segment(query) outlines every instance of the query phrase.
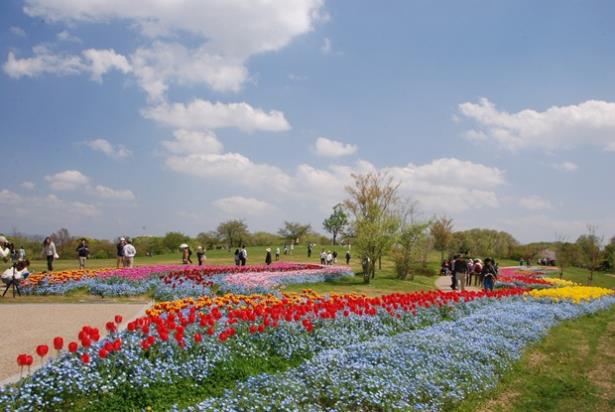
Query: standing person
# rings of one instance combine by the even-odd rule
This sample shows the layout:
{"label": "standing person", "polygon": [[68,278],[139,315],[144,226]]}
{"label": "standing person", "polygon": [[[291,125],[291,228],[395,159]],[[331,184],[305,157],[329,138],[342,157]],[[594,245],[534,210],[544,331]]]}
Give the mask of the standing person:
{"label": "standing person", "polygon": [[198,246],[197,249],[197,254],[198,264],[199,266],[203,266],[205,259],[206,259],[205,252],[202,246]]}
{"label": "standing person", "polygon": [[246,265],[248,253],[244,244],[241,248],[240,253],[240,258],[241,266],[245,266]]}
{"label": "standing person", "polygon": [[474,263],[475,282],[474,283],[475,287],[483,284],[483,274],[482,276],[483,263],[480,259],[476,259]]}
{"label": "standing person", "polygon": [[321,265],[325,265],[326,263],[326,259],[327,255],[323,248],[320,254],[320,263]]}
{"label": "standing person", "polygon": [[288,252],[289,250],[287,245],[284,245],[284,255],[288,255]]}
{"label": "standing person", "polygon": [[26,259],[26,251],[24,247],[22,246],[21,245],[18,251],[19,260],[22,261]]}
{"label": "standing person", "polygon": [[234,261],[236,266],[239,266],[240,264],[240,250],[241,249],[237,248],[234,253]]}
{"label": "standing person", "polygon": [[179,246],[182,250],[182,264],[187,264],[192,263],[191,260],[191,252],[189,247],[187,244],[183,244]]}
{"label": "standing person", "polygon": [[49,236],[44,239],[43,244],[42,254],[46,257],[47,263],[47,267],[48,271],[53,271],[53,263],[55,259],[59,258],[56,248],[55,244]]}
{"label": "standing person", "polygon": [[0,259],[1,259],[5,262],[7,262],[10,256],[10,250],[7,246],[9,242],[5,236],[0,235]]}
{"label": "standing person", "polygon": [[337,264],[337,258],[338,254],[336,250],[335,249],[332,253],[332,262],[333,264]]}
{"label": "standing person", "polygon": [[129,239],[124,242],[126,243],[123,250],[125,261],[125,263],[126,267],[131,268],[134,266],[134,258],[137,252],[130,239]]}
{"label": "standing person", "polygon": [[466,277],[468,269],[468,265],[466,261],[464,255],[458,257],[455,261],[454,266],[454,274],[456,282],[462,292],[465,291],[465,287]]}
{"label": "standing person", "polygon": [[294,242],[295,241],[291,242],[290,247],[290,252],[291,256],[293,254],[294,246]]}
{"label": "standing person", "polygon": [[490,258],[486,258],[484,266],[482,269],[483,285],[485,291],[493,291],[496,278],[497,280],[497,270],[493,264],[493,260]]}
{"label": "standing person", "polygon": [[86,239],[82,238],[77,248],[76,247],[76,251],[78,255],[79,262],[79,266],[80,270],[85,268],[86,260],[88,259],[89,255],[89,250]]}
{"label": "standing person", "polygon": [[275,253],[275,260],[278,261],[280,260],[280,249],[281,248],[277,247]]}
{"label": "standing person", "polygon": [[307,257],[310,258],[312,253],[312,245],[313,244],[309,243],[307,249]]}
{"label": "standing person", "polygon": [[272,261],[271,249],[269,248],[267,248],[266,251],[265,264],[267,265],[271,265]]}
{"label": "standing person", "polygon": [[124,237],[120,237],[118,243],[116,244],[117,252],[116,257],[117,255],[117,268],[124,267],[125,267],[124,252],[124,247],[126,243]]}
{"label": "standing person", "polygon": [[346,265],[350,265],[349,264],[351,258],[351,255],[349,250],[347,250],[345,254],[346,264]]}
{"label": "standing person", "polygon": [[472,277],[474,273],[474,262],[472,259],[468,259],[467,262],[467,270],[468,268],[466,275],[466,286],[471,286],[472,281]]}
{"label": "standing person", "polygon": [[327,265],[331,265],[333,261],[333,253],[332,255],[331,251],[327,251],[326,258],[326,263]]}

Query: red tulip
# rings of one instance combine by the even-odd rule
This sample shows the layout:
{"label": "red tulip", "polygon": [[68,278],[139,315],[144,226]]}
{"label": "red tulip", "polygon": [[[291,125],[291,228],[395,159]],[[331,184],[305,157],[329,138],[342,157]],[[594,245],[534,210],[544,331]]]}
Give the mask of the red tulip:
{"label": "red tulip", "polygon": [[115,319],[114,317],[115,323],[120,324],[122,322],[123,318],[121,315],[115,315]]}
{"label": "red tulip", "polygon": [[60,350],[63,348],[64,342],[62,337],[55,337],[53,341],[54,348],[59,351]]}
{"label": "red tulip", "polygon": [[115,323],[111,322],[107,322],[106,325],[106,330],[109,332],[114,332],[116,331],[116,327]]}
{"label": "red tulip", "polygon": [[37,353],[41,358],[47,355],[49,348],[47,345],[39,345],[36,347],[36,351]]}
{"label": "red tulip", "polygon": [[68,348],[69,352],[73,353],[77,351],[78,347],[78,344],[75,342],[73,341],[68,344]]}
{"label": "red tulip", "polygon": [[89,354],[85,353],[81,355],[81,360],[84,364],[88,364],[90,362],[90,358]]}
{"label": "red tulip", "polygon": [[27,355],[25,354],[19,354],[17,357],[17,362],[18,366],[22,367],[27,365]]}
{"label": "red tulip", "polygon": [[98,353],[100,358],[104,359],[108,356],[109,352],[104,348],[101,348]]}
{"label": "red tulip", "polygon": [[202,335],[198,332],[194,334],[194,340],[197,344],[198,343],[202,342]]}
{"label": "red tulip", "polygon": [[117,338],[113,343],[113,347],[115,351],[119,351],[121,349],[122,343],[121,339],[119,338]]}
{"label": "red tulip", "polygon": [[25,363],[28,367],[32,365],[33,363],[33,357],[30,355],[26,355],[25,359]]}

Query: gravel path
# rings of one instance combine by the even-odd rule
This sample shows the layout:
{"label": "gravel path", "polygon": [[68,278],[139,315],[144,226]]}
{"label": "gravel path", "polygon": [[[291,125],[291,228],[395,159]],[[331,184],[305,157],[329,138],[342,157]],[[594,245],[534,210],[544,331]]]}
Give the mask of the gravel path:
{"label": "gravel path", "polygon": [[148,305],[138,304],[8,304],[0,306],[0,319],[4,320],[0,341],[0,382],[20,372],[16,362],[17,355],[21,353],[30,353],[35,359],[35,366],[40,365],[40,359],[36,354],[36,346],[40,344],[46,344],[50,347],[49,355],[55,354],[52,341],[54,337],[59,336],[64,337],[65,345],[72,340],[77,340],[77,335],[82,326],[86,324],[100,329],[102,336],[105,332],[105,323],[113,319],[116,314],[121,315],[124,319],[123,323],[143,314]]}
{"label": "gravel path", "polygon": [[[451,277],[449,276],[438,276],[435,281],[435,285],[438,290],[447,291],[452,291],[451,287]],[[480,287],[472,286],[466,286],[465,289],[467,290],[478,291],[482,289]]]}

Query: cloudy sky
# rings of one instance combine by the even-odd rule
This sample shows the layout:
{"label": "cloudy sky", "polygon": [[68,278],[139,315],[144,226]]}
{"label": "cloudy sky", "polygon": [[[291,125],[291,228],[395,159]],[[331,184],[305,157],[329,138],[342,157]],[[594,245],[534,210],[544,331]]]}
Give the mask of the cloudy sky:
{"label": "cloudy sky", "polygon": [[66,226],[71,232],[109,238],[121,234],[138,235],[180,230],[192,235],[213,228],[225,218],[245,218],[251,229],[276,231],[284,219],[312,223],[318,230],[334,204],[343,199],[351,174],[381,169],[400,181],[401,196],[418,201],[424,218],[445,214],[454,218],[456,228],[486,227],[509,231],[521,241],[574,239],[593,223],[606,238],[615,235],[615,3],[610,1],[437,1],[211,0],[8,0],[0,2],[0,139],[4,159],[0,187],[0,232],[47,233]]}

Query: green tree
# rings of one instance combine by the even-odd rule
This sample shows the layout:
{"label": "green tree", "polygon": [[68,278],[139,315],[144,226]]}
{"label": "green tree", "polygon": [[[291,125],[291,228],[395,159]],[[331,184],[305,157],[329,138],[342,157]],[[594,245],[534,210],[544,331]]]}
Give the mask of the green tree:
{"label": "green tree", "polygon": [[235,246],[239,247],[248,238],[249,234],[248,228],[244,221],[240,219],[233,219],[225,222],[220,223],[217,228],[217,232],[220,238],[226,245],[228,249],[230,249]]}
{"label": "green tree", "polygon": [[181,243],[190,243],[191,239],[190,237],[180,232],[169,232],[162,238],[162,244],[164,248],[171,252],[177,251]]}
{"label": "green tree", "polygon": [[216,248],[221,242],[218,233],[214,231],[207,232],[202,232],[197,235],[196,239],[198,244],[203,247],[207,250],[211,250]]}
{"label": "green tree", "polygon": [[610,243],[606,246],[604,251],[606,260],[607,260],[608,265],[611,270],[615,267],[615,236],[610,239]]}
{"label": "green tree", "polygon": [[432,225],[431,224],[430,232],[433,239],[435,249],[441,252],[441,260],[444,260],[444,255],[447,250],[448,252],[453,236],[452,227],[452,219],[444,216],[434,221]]}
{"label": "green tree", "polygon": [[296,222],[292,222],[284,221],[284,227],[279,229],[278,234],[287,240],[295,244],[299,243],[301,238],[308,234],[311,230],[311,225],[309,224],[304,225],[300,223]]}
{"label": "green tree", "polygon": [[556,262],[560,269],[560,273],[559,275],[560,279],[563,278],[566,268],[574,265],[574,263],[578,261],[579,257],[579,249],[577,245],[573,243],[567,242],[562,239],[561,241],[557,243],[556,250]]}
{"label": "green tree", "polygon": [[601,255],[601,246],[603,238],[596,236],[596,227],[592,225],[587,225],[588,233],[579,237],[576,243],[579,248],[581,260],[583,264],[590,272],[588,279],[590,283],[593,281],[593,275],[599,266]]}
{"label": "green tree", "polygon": [[336,245],[337,238],[340,233],[342,233],[345,228],[348,224],[348,217],[346,213],[345,213],[341,204],[338,204],[333,207],[333,212],[328,218],[323,221],[323,225],[324,229],[332,235],[332,241],[333,245]]}
{"label": "green tree", "polygon": [[410,224],[403,226],[397,241],[392,248],[392,257],[395,264],[395,268],[398,278],[402,279],[406,279],[410,273],[410,279],[414,280],[414,274],[411,270],[413,264],[418,261],[423,259],[425,252],[428,248],[429,240],[429,235],[428,230],[431,224],[429,222],[420,224]]}
{"label": "green tree", "polygon": [[371,278],[375,278],[376,264],[391,246],[395,240],[400,224],[399,214],[395,211],[398,201],[397,191],[400,184],[394,182],[392,178],[380,172],[361,175],[352,175],[354,181],[353,185],[345,188],[349,196],[343,204],[352,214],[354,218],[353,227],[354,245],[364,265],[363,275],[365,283],[369,283]]}

